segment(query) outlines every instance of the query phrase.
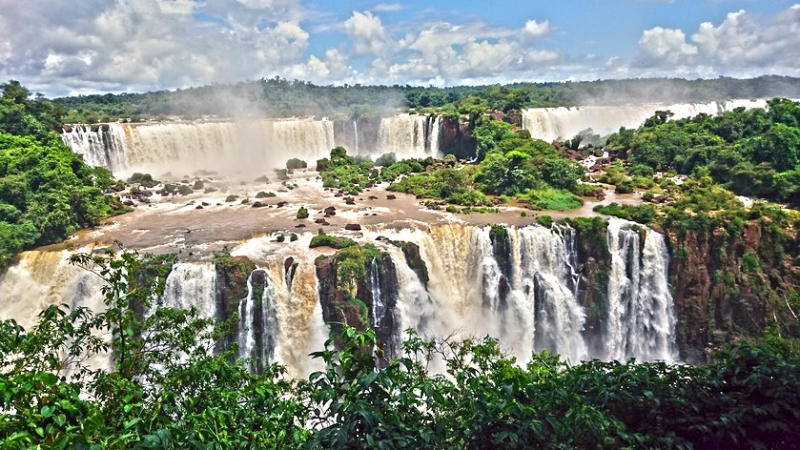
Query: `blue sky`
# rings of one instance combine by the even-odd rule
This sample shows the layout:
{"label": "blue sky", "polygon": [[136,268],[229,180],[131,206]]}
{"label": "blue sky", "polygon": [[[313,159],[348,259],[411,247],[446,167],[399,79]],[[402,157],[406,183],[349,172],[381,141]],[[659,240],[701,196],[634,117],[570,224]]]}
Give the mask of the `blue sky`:
{"label": "blue sky", "polygon": [[79,4],[60,0],[0,0],[0,79],[17,79],[33,90],[51,96],[74,94],[171,89],[218,82],[232,82],[277,76],[323,84],[402,84],[425,85],[491,84],[518,81],[554,81],[641,77],[713,78],[718,76],[749,77],[765,74],[800,76],[800,2],[776,0],[650,0],[404,1],[400,2],[295,0],[83,0]]}

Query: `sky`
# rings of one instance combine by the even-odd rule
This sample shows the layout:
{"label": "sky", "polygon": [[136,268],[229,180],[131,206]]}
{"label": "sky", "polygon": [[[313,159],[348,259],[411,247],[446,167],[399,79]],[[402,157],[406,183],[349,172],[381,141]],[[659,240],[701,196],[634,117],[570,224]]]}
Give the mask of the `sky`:
{"label": "sky", "polygon": [[745,78],[766,74],[800,76],[800,4],[795,0],[459,0],[377,2],[364,0],[147,0],[0,0],[0,81],[17,80],[30,89],[48,97],[101,93],[138,92],[278,77],[324,85],[363,84],[440,86],[650,77],[711,78],[722,76]]}

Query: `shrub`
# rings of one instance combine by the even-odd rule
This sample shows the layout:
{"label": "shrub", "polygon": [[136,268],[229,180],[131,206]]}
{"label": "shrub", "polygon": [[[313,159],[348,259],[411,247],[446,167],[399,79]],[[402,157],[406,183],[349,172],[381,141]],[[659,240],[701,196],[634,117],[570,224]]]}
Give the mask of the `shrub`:
{"label": "shrub", "polygon": [[397,162],[396,154],[392,153],[385,153],[378,157],[375,161],[374,165],[381,167],[387,167]]}
{"label": "shrub", "polygon": [[297,219],[305,219],[309,217],[309,213],[307,209],[306,208],[301,206],[298,210],[296,216]]}
{"label": "shrub", "polygon": [[127,181],[129,183],[137,183],[145,187],[150,188],[154,187],[160,183],[156,180],[154,180],[150,174],[145,174],[136,172],[129,177]]}
{"label": "shrub", "polygon": [[539,209],[561,211],[578,208],[583,205],[580,198],[568,191],[551,188],[543,188],[545,189],[530,190],[526,196],[531,204]]}
{"label": "shrub", "polygon": [[[329,247],[337,249],[342,249],[356,245],[358,244],[351,239],[324,234],[319,234],[312,238],[309,248],[324,247]],[[325,232],[321,229],[319,230],[323,232]]]}
{"label": "shrub", "polygon": [[274,192],[268,191],[270,192],[260,191],[254,196],[257,198],[265,198],[276,197],[276,195]]}

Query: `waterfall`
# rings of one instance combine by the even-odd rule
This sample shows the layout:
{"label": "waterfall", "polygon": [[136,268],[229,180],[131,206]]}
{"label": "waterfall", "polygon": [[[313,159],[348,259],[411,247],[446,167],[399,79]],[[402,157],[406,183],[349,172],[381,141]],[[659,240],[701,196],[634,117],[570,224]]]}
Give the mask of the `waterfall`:
{"label": "waterfall", "polygon": [[439,150],[439,135],[441,124],[438,116],[403,114],[381,119],[378,137],[378,154],[393,152],[397,155],[398,159],[411,158],[423,158],[429,156],[438,156]]}
{"label": "waterfall", "polygon": [[585,321],[584,309],[577,303],[577,275],[575,271],[577,256],[576,248],[574,244],[574,230],[557,227],[550,229],[539,226],[532,226],[519,229],[511,235],[514,249],[514,265],[515,271],[512,277],[513,293],[516,297],[526,299],[525,303],[530,305],[534,313],[534,337],[532,341],[536,350],[546,349],[560,354],[572,361],[584,359],[588,356],[587,347],[581,332]]}
{"label": "waterfall", "polygon": [[635,130],[658,110],[669,110],[674,113],[673,120],[695,116],[701,113],[713,115],[740,107],[751,108],[767,108],[766,100],[730,100],[723,102],[672,104],[655,104],[612,106],[587,106],[567,108],[534,108],[523,110],[522,127],[529,131],[532,137],[550,142],[570,139],[584,131],[591,129],[592,133],[604,136],[617,131],[622,127]]}
{"label": "waterfall", "polygon": [[386,313],[387,308],[381,291],[381,287],[379,275],[379,269],[376,258],[373,258],[370,264],[369,273],[369,278],[370,288],[372,295],[372,309],[371,313],[372,321],[371,325],[373,329],[378,329]]}
{"label": "waterfall", "polygon": [[338,145],[346,147],[351,154],[363,154],[374,158],[388,152],[394,152],[399,158],[437,156],[439,151],[440,118],[436,116],[402,114],[381,120],[378,132],[378,142],[374,148],[362,149],[360,143],[371,141],[360,136],[357,121],[336,122],[326,119],[295,119],[184,123],[180,122],[131,124],[113,123],[92,126],[80,125],[65,128],[61,135],[64,142],[90,165],[106,167],[119,176],[126,176],[134,172],[143,172],[158,175],[167,172],[178,172],[182,175],[202,170],[211,170],[228,174],[262,174],[271,168],[282,167],[289,158],[298,158],[310,163],[318,159],[329,156],[331,149]]}
{"label": "waterfall", "polygon": [[[104,296],[101,290],[104,280],[96,274],[70,264],[68,251],[28,251],[20,254],[18,263],[8,268],[4,274],[0,274],[0,318],[15,320],[28,331],[39,322],[39,313],[51,305],[66,305],[73,309],[84,307],[97,314],[105,309]],[[110,354],[97,353],[83,363],[96,369],[110,370],[111,366]],[[76,368],[68,359],[62,375],[69,376]],[[111,337],[110,332],[97,332],[98,336],[110,341]]]}
{"label": "waterfall", "polygon": [[160,303],[161,305],[180,309],[196,308],[199,317],[213,319],[218,317],[216,309],[216,271],[213,265],[209,264],[175,263],[165,282],[165,288]]}
{"label": "waterfall", "polygon": [[510,229],[512,269],[509,292],[503,297],[500,285],[503,273],[493,253],[489,227],[479,227],[451,224],[432,226],[426,231],[405,232],[394,235],[392,239],[412,241],[417,244],[430,274],[429,290],[425,291],[416,274],[398,259],[398,279],[402,287],[398,301],[402,328],[414,327],[422,337],[435,339],[492,336],[498,338],[502,347],[522,363],[528,362],[533,350],[548,349],[559,353],[574,362],[587,357],[586,345],[581,333],[585,317],[582,308],[577,302],[576,246],[574,242],[574,230],[536,226]]}
{"label": "waterfall", "polygon": [[353,125],[354,145],[354,150],[356,154],[359,154],[359,150],[358,129],[358,125],[357,121],[354,120],[352,121]]}
{"label": "waterfall", "polygon": [[[607,350],[606,359],[624,360],[633,357],[641,361],[663,360],[672,361],[677,358],[675,346],[675,312],[667,280],[668,260],[666,244],[661,234],[643,227],[634,228],[632,223],[619,219],[611,219],[608,228],[608,245],[612,260],[608,290],[608,316],[605,322],[604,340]],[[642,249],[640,233],[644,234],[644,246]]]}
{"label": "waterfall", "polygon": [[[246,241],[232,251],[232,256],[246,256],[252,260],[264,262],[259,270],[267,280],[268,285],[264,290],[261,303],[267,305],[268,313],[260,312],[260,320],[270,328],[265,334],[265,339],[271,342],[272,350],[265,362],[286,365],[288,375],[294,377],[307,377],[311,372],[325,368],[319,361],[313,361],[307,356],[312,352],[321,350],[329,335],[328,328],[324,322],[318,293],[314,259],[316,255],[307,250],[312,236],[309,232],[299,236],[299,240],[289,245],[275,245],[273,236],[266,236]],[[240,334],[240,354],[252,354],[256,346],[256,338],[255,334],[250,338]],[[244,323],[251,328],[257,313],[250,313],[245,306],[239,313],[240,318],[247,316]],[[285,263],[288,258],[292,258],[292,263],[297,263],[296,270],[287,270]],[[242,342],[246,343],[248,339],[252,339],[249,353],[242,353]],[[248,284],[248,297],[252,294],[251,285]]]}
{"label": "waterfall", "polygon": [[280,336],[277,314],[275,305],[277,298],[277,289],[267,270],[259,268],[250,273],[247,280],[247,296],[241,300],[239,305],[240,321],[239,332],[240,358],[249,359],[251,371],[262,372],[265,366],[276,361]]}
{"label": "waterfall", "polygon": [[[399,356],[398,338],[409,326],[425,339],[497,338],[502,348],[524,365],[533,351],[550,350],[573,362],[588,358],[674,361],[677,357],[675,330],[676,317],[667,278],[669,260],[663,236],[653,230],[619,219],[611,219],[607,232],[610,266],[597,268],[608,272],[607,298],[602,305],[591,305],[603,315],[597,348],[588,349],[583,329],[586,316],[578,288],[580,273],[576,231],[567,225],[507,227],[503,245],[492,245],[492,227],[454,223],[397,229],[391,227],[363,230],[363,240],[374,242],[383,252],[366,264],[368,296],[363,300],[370,307],[371,323],[389,354]],[[285,365],[290,376],[304,377],[321,366],[307,355],[322,348],[330,333],[323,320],[314,260],[321,251],[307,249],[313,234],[303,232],[295,242],[277,244],[271,235],[246,240],[231,251],[231,256],[246,256],[260,265],[247,277],[247,295],[238,302],[239,321],[237,340],[241,357],[251,358],[255,371],[272,362]],[[102,310],[101,278],[67,263],[68,252],[23,252],[19,262],[0,276],[0,291],[4,293],[0,312],[28,327],[34,324],[40,310],[51,304],[62,303]],[[175,263],[159,304],[181,308],[196,307],[202,317],[223,319],[226,312],[217,310],[216,271],[210,263]],[[418,246],[415,268],[409,267],[404,250],[384,240],[374,240],[379,235]],[[420,281],[420,264],[426,265],[428,283]]]}

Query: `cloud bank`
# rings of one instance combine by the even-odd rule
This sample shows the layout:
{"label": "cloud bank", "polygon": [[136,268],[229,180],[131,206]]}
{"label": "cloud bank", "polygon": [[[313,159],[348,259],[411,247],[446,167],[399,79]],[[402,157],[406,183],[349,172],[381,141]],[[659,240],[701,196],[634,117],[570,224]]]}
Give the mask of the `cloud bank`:
{"label": "cloud bank", "polygon": [[298,0],[87,0],[77,3],[54,0],[0,0],[0,78],[19,80],[34,90],[50,96],[86,93],[169,89],[218,82],[222,83],[277,76],[307,80],[320,84],[400,84],[445,85],[657,76],[712,77],[721,75],[746,77],[767,73],[800,76],[800,5],[791,6],[774,15],[758,15],[745,10],[731,11],[720,23],[705,22],[693,30],[657,26],[642,30],[635,52],[601,57],[561,43],[569,31],[545,17],[527,18],[520,27],[498,26],[474,17],[459,20],[393,20],[405,7],[400,3],[378,3],[374,7],[350,12],[344,20],[329,11],[314,10]]}

